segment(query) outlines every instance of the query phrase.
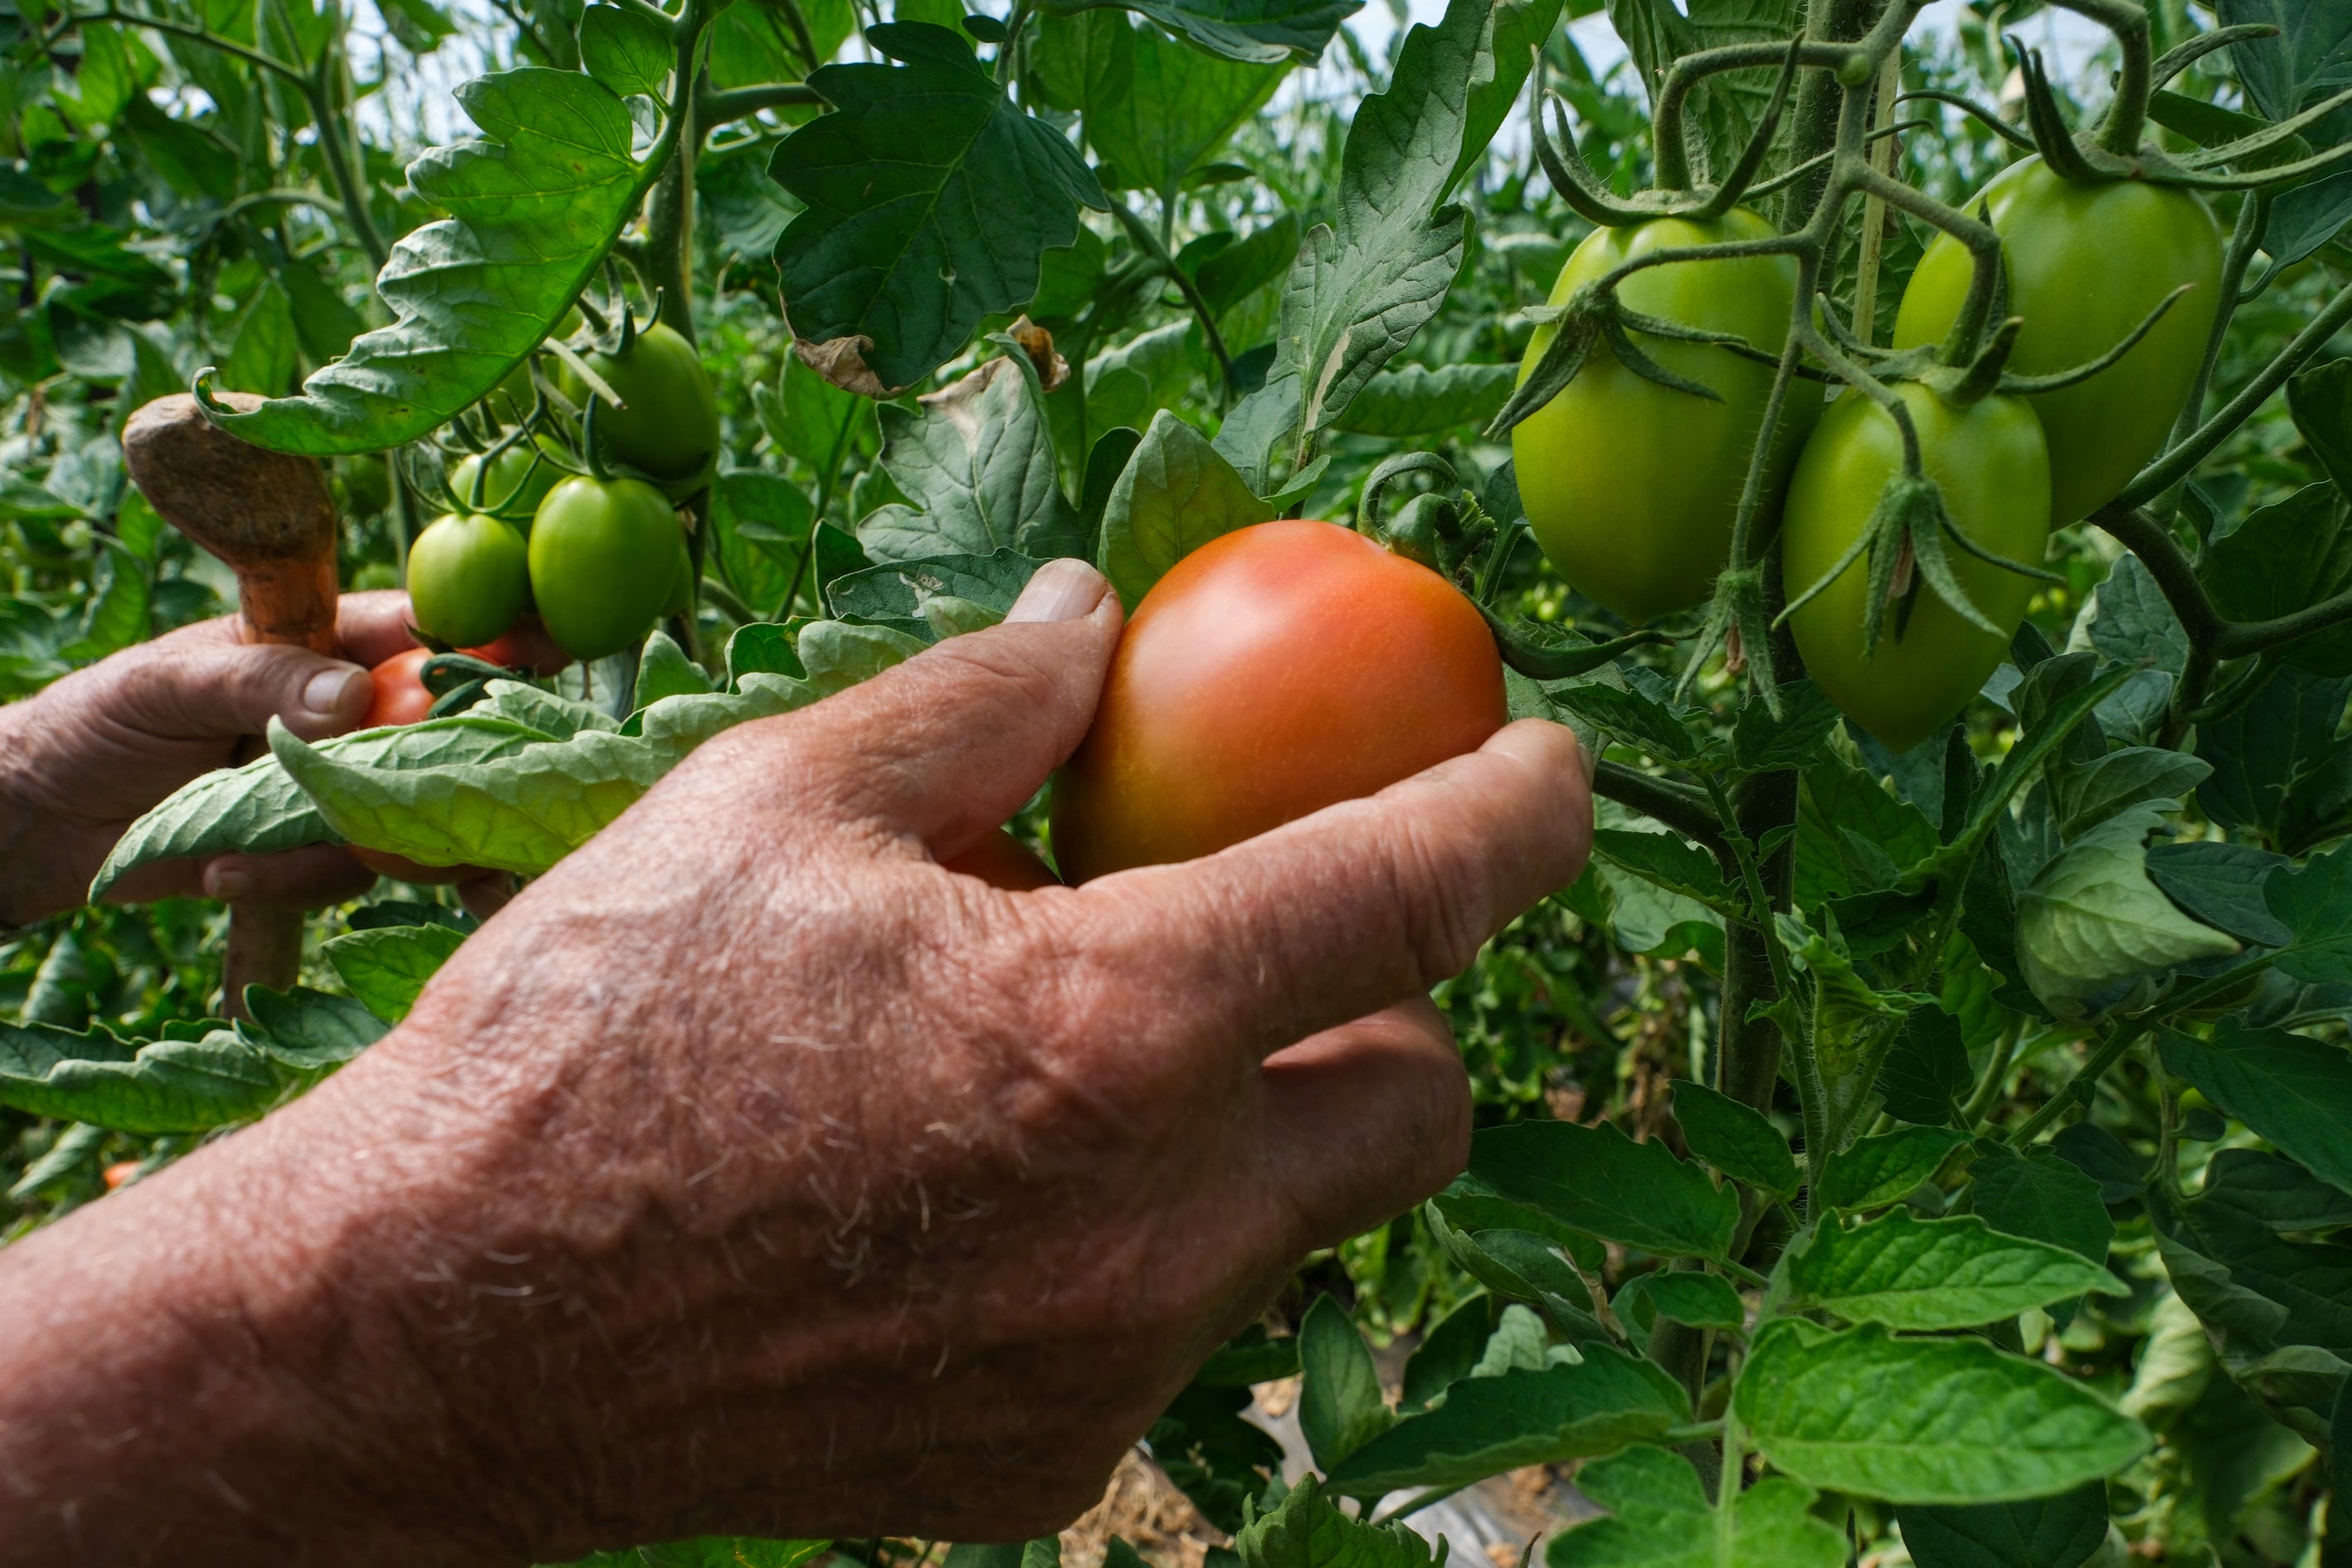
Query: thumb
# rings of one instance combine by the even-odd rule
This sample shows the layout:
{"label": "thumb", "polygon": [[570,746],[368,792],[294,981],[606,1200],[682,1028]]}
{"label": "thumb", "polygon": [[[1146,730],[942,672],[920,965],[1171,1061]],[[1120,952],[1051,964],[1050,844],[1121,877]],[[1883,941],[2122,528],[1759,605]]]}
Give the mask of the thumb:
{"label": "thumb", "polygon": [[1049,561],[1034,574],[1001,625],[952,638],[806,711],[777,738],[789,737],[809,799],[803,809],[827,808],[917,836],[939,857],[956,855],[1017,812],[1051,771],[1067,759],[1090,725],[1122,621],[1119,601],[1099,572],[1081,559]]}
{"label": "thumb", "polygon": [[266,733],[269,719],[278,717],[299,736],[310,741],[343,732],[361,721],[373,698],[368,670],[299,646],[236,643],[224,638],[173,635],[146,645],[142,656],[121,668],[108,711],[121,723],[162,738],[183,740],[221,739]]}

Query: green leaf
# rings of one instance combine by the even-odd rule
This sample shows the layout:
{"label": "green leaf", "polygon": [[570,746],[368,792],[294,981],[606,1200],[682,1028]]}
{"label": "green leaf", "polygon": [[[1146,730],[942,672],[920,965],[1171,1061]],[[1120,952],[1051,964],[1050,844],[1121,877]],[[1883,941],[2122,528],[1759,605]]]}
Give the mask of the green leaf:
{"label": "green leaf", "polygon": [[[1233,60],[1268,63],[1288,59],[1309,64],[1318,58],[1339,26],[1360,7],[1361,0],[1124,0],[1125,4],[1205,51]],[[1046,0],[1048,14],[1083,9],[1082,0]]]}
{"label": "green leaf", "polygon": [[1433,435],[1465,425],[1481,428],[1507,398],[1517,376],[1516,365],[1467,363],[1434,368],[1412,364],[1370,377],[1331,427],[1346,433],[1397,438]]}
{"label": "green leaf", "polygon": [[2134,806],[2149,805],[2173,811],[2210,772],[2210,764],[2198,758],[2156,748],[2129,747],[2106,753],[2086,765],[2050,769],[2051,799],[2061,834],[2070,839]]}
{"label": "green leaf", "polygon": [[2285,858],[2250,845],[2214,840],[2191,840],[2150,846],[2146,865],[2151,881],[2193,918],[2249,942],[2267,946],[2286,946],[2294,933],[2270,911],[2264,888],[2273,872],[2289,863]]}
{"label": "green leaf", "polygon": [[1317,1465],[1327,1473],[1395,1423],[1385,1401],[1370,1350],[1347,1310],[1328,1294],[1319,1296],[1299,1324],[1297,1352],[1303,1379],[1298,1405],[1300,1428]]}
{"label": "green leaf", "polygon": [[591,729],[566,742],[530,746],[499,761],[394,770],[358,764],[304,742],[274,720],[269,742],[277,760],[316,805],[328,826],[347,840],[432,865],[478,865],[534,876],[544,871],[620,815],[666,772],[676,759],[641,741]]}
{"label": "green leaf", "polygon": [[1402,1488],[1459,1486],[1528,1464],[1552,1463],[1614,1450],[1631,1442],[1656,1439],[1689,1416],[1681,1386],[1656,1365],[1602,1344],[1585,1346],[1582,1363],[1458,1382],[1437,1409],[1402,1420],[1331,1471],[1328,1485],[1340,1495],[1374,1498]]}
{"label": "green leaf", "polygon": [[298,986],[284,994],[256,984],[247,987],[245,1000],[250,1017],[241,1029],[262,1037],[271,1054],[280,1062],[321,1070],[347,1060],[387,1032],[387,1026],[356,999]]}
{"label": "green leaf", "polygon": [[2004,1143],[1979,1140],[1972,1173],[1975,1213],[2000,1232],[2049,1243],[2066,1249],[2095,1265],[2105,1265],[2115,1231],[2096,1182],[2051,1150],[2037,1148],[2021,1156]]}
{"label": "green leaf", "polygon": [[819,697],[832,694],[869,679],[922,651],[926,645],[917,638],[885,626],[859,626],[834,621],[819,621],[803,626],[796,640],[796,650],[806,669],[808,687]]}
{"label": "green leaf", "polygon": [[1744,773],[1807,767],[1822,753],[1823,741],[1841,721],[1839,710],[1811,680],[1802,679],[1779,684],[1781,711],[1778,717],[1752,692],[1740,708],[1731,738],[1736,770]]}
{"label": "green leaf", "polygon": [[2044,1364],[2007,1354],[1980,1339],[1897,1338],[1875,1324],[1832,1333],[1801,1319],[1781,1319],[1761,1330],[1733,1393],[1734,1407],[1752,1440],[1775,1467],[1816,1487],[1900,1503],[1959,1503],[2009,1500],[2053,1494],[2117,1471],[2148,1448],[2148,1434],[2085,1385]]}
{"label": "green leaf", "polygon": [[1673,1084],[1673,1108],[1690,1152],[1726,1176],[1780,1197],[1794,1197],[1801,1181],[1787,1140],[1761,1113],[1744,1103],[1686,1079]]}
{"label": "green leaf", "polygon": [[2352,679],[2335,679],[2292,667],[2281,669],[2235,712],[2198,725],[2196,752],[2214,772],[2197,790],[2200,807],[2221,826],[2260,833],[2273,847],[2293,856],[2341,834],[2352,804],[2352,740],[2339,740],[2336,733],[2352,692]]}
{"label": "green leaf", "polygon": [[582,61],[588,73],[620,95],[662,96],[675,63],[676,47],[665,27],[646,14],[616,5],[591,5],[582,15],[578,31]]}
{"label": "green leaf", "polygon": [[1245,1500],[1258,1495],[1269,1476],[1281,1473],[1282,1446],[1264,1429],[1242,1418],[1241,1412],[1252,1404],[1247,1387],[1210,1388],[1196,1384],[1180,1395],[1146,1435],[1154,1459],[1212,1523],[1229,1532],[1243,1529]]}
{"label": "green leaf", "polygon": [[1666,1257],[1723,1257],[1738,1221],[1739,1205],[1734,1191],[1715,1184],[1701,1167],[1679,1160],[1659,1142],[1637,1143],[1612,1123],[1589,1127],[1569,1121],[1530,1121],[1485,1130],[1474,1134],[1469,1173],[1500,1197],[1532,1207],[1573,1229]]}
{"label": "green leaf", "polygon": [[1876,1083],[1886,1113],[1905,1121],[1931,1126],[1954,1126],[1962,1121],[1962,1110],[1973,1092],[1974,1079],[1959,1020],[1937,1006],[1922,1006],[1909,1014],[1888,1052]]}
{"label": "green leaf", "polygon": [[[1508,1309],[1495,1296],[1479,1291],[1458,1304],[1428,1330],[1405,1363],[1397,1413],[1401,1415],[1415,1415],[1444,1395],[1454,1384],[1480,1372],[1491,1340],[1495,1337]],[[1511,1305],[1532,1319],[1527,1308]],[[1540,1320],[1536,1320],[1538,1336],[1541,1336]]]}
{"label": "green leaf", "polygon": [[[89,896],[96,900],[134,869],[163,860],[236,851],[260,855],[332,840],[335,836],[307,795],[272,755],[238,767],[204,773],[139,818],[117,843],[93,881]],[[368,731],[324,742],[316,750],[352,766],[405,769],[465,763],[491,763],[556,737],[538,727],[492,714],[470,713],[406,727]]]}
{"label": "green leaf", "polygon": [[1897,1510],[1904,1544],[1916,1568],[2079,1568],[2105,1541],[2108,1530],[2108,1499],[2105,1482],[2092,1482],[2055,1496],[2018,1501],[1962,1506],[1910,1505]]}
{"label": "green leaf", "polygon": [[2174,1029],[2161,1036],[2160,1051],[2166,1069],[2195,1085],[2215,1105],[2337,1187],[2352,1193],[2352,1057],[2340,1046],[2287,1030],[2252,1027],[2233,1017],[2221,1020],[2210,1040],[2200,1040]]}
{"label": "green leaf", "polygon": [[1816,1174],[1814,1199],[1822,1208],[1857,1211],[1885,1206],[1907,1196],[1936,1173],[1952,1152],[1969,1142],[1965,1133],[1943,1128],[1915,1126],[1900,1128],[1885,1134],[1861,1138],[1826,1161]]}
{"label": "green leaf", "polygon": [[1254,1324],[1213,1353],[1195,1375],[1194,1383],[1205,1387],[1245,1387],[1297,1374],[1300,1364],[1299,1341],[1296,1338],[1270,1339],[1262,1325]]}
{"label": "green leaf", "polygon": [[1099,37],[1090,39],[1088,91],[1083,103],[1087,141],[1124,185],[1151,192],[1164,204],[1178,200],[1186,174],[1222,147],[1233,132],[1260,109],[1284,76],[1287,66],[1243,63],[1184,46],[1152,27],[1135,28],[1116,10],[1100,10],[1054,26],[1086,26]]}
{"label": "green leaf", "polygon": [[1690,763],[1698,757],[1700,744],[1679,713],[1664,703],[1636,691],[1594,680],[1546,687],[1546,691],[1553,704],[1584,725],[1641,751],[1663,763]]}
{"label": "green leaf", "polygon": [[1835,1526],[1811,1514],[1812,1489],[1785,1477],[1766,1477],[1739,1491],[1727,1531],[1687,1459],[1643,1445],[1591,1464],[1577,1473],[1578,1489],[1607,1514],[1554,1534],[1546,1552],[1549,1568],[1843,1568],[1849,1555],[1845,1537]]}
{"label": "green leaf", "polygon": [[137,1135],[196,1132],[250,1120],[268,1110],[302,1079],[276,1063],[263,1046],[221,1026],[196,1039],[167,1038],[146,1042],[127,1041],[100,1027],[80,1034],[48,1024],[0,1024],[0,1103],[33,1115],[82,1122]]}
{"label": "green leaf", "polygon": [[1696,1270],[1661,1269],[1639,1277],[1643,1291],[1660,1317],[1694,1327],[1737,1331],[1746,1326],[1746,1307],[1737,1289],[1721,1276]]}
{"label": "green leaf", "polygon": [[435,925],[382,928],[352,931],[322,943],[320,951],[348,988],[372,1013],[390,1025],[404,1019],[427,981],[459,946],[465,935],[446,926]]}
{"label": "green leaf", "polygon": [[1848,1228],[1828,1219],[1813,1231],[1810,1243],[1788,1255],[1787,1283],[1796,1303],[1827,1310],[1849,1321],[1879,1323],[1899,1330],[1933,1330],[1977,1326],[2087,1291],[2123,1295],[2126,1288],[2108,1272],[2064,1248],[1999,1233],[1976,1215],[1922,1220],[1899,1206],[1877,1218]]}
{"label": "green leaf", "polygon": [[247,413],[215,412],[215,421],[252,443],[276,450],[326,456],[374,452],[421,437],[478,399],[535,349],[596,271],[655,174],[631,159],[633,130],[627,108],[610,89],[582,73],[531,68],[475,79],[457,89],[457,101],[486,136],[432,149],[409,166],[409,184],[425,203],[451,215],[401,237],[376,284],[395,321],[355,339],[344,358],[312,374],[297,397],[272,400]]}
{"label": "green leaf", "polygon": [[1104,515],[1097,562],[1130,611],[1159,578],[1191,551],[1226,532],[1273,518],[1275,510],[1256,497],[1219,451],[1183,421],[1164,410],[1154,415],[1148,432],[1113,486]]}
{"label": "green leaf", "polygon": [[892,561],[835,579],[826,589],[827,605],[836,616],[892,626],[921,640],[942,635],[926,608],[942,600],[981,607],[1000,620],[1041,563],[1014,552],[1003,549],[989,555],[951,554],[914,561]]}
{"label": "green leaf", "polygon": [[1309,1474],[1302,1478],[1273,1510],[1258,1515],[1238,1531],[1234,1545],[1244,1568],[1434,1568],[1429,1542],[1402,1523],[1374,1525],[1348,1516],[1328,1500],[1316,1476]]}
{"label": "green leaf", "polygon": [[1466,210],[1445,202],[1465,151],[1475,83],[1496,76],[1493,7],[1484,0],[1451,0],[1439,26],[1414,26],[1405,37],[1388,90],[1361,100],[1342,149],[1336,217],[1310,230],[1285,284],[1276,354],[1265,384],[1238,405],[1219,433],[1218,447],[1262,490],[1277,449],[1295,435],[1307,442],[1342,416],[1359,392],[1437,310],[1461,266],[1470,221]]}
{"label": "green leaf", "polygon": [[2274,1201],[2263,1188],[2225,1180],[2210,1184],[2201,1196],[2176,1205],[2154,1189],[2149,1201],[2161,1258],[2177,1293],[2235,1354],[2256,1355],[2287,1345],[2314,1345],[2352,1358],[2352,1247],[2340,1242],[2294,1240],[2279,1234],[2269,1222]]}
{"label": "green leaf", "polygon": [[713,689],[706,675],[687,658],[682,648],[662,629],[652,631],[642,649],[633,692],[640,710],[669,696],[707,694]]}
{"label": "green leaf", "polygon": [[957,33],[924,23],[891,23],[866,30],[872,47],[898,64],[831,64],[812,72],[807,81],[835,110],[802,125],[779,145],[770,169],[772,179],[806,205],[777,243],[784,300],[803,351],[836,384],[880,397],[910,386],[964,348],[982,317],[1024,305],[1037,289],[1042,253],[1074,243],[1079,205],[1106,209],[1108,200],[1077,153],[1058,132],[1013,105]]}
{"label": "green leaf", "polygon": [[2017,951],[2023,978],[2038,998],[2056,1015],[2072,1017],[2089,1012],[2131,980],[2163,973],[2182,964],[2239,952],[2238,942],[2182,914],[2149,880],[2145,862],[2144,840],[2161,817],[2145,806],[2128,809],[2075,837],[2037,874],[2018,900]]}
{"label": "green leaf", "polygon": [[[1591,1309],[1594,1292],[1578,1270],[1574,1245],[1535,1231],[1502,1227],[1458,1228],[1446,1217],[1451,1202],[1441,1195],[1426,1212],[1432,1232],[1446,1257],[1498,1296],[1536,1303],[1569,1340],[1581,1344],[1609,1338]],[[1598,1252],[1599,1244],[1584,1237],[1581,1247]]]}
{"label": "green leaf", "polygon": [[1745,912],[1745,900],[1712,855],[1676,835],[1635,830],[1600,828],[1593,833],[1592,849],[1617,868],[1731,915]]}
{"label": "green leaf", "polygon": [[291,387],[298,362],[298,342],[291,302],[285,290],[273,280],[265,280],[240,318],[227,353],[219,368],[219,384],[227,389],[253,393],[272,398],[283,396]]}
{"label": "green leaf", "polygon": [[2277,956],[2277,968],[2294,978],[2315,984],[2352,984],[2352,845],[2311,858],[2303,867],[2281,869],[2270,878],[2264,888],[2269,911],[2291,933],[2287,949]]}
{"label": "green leaf", "polygon": [[857,523],[857,542],[874,562],[915,561],[952,554],[988,555],[1005,549],[1039,560],[1091,552],[1079,515],[1059,489],[1055,452],[1044,408],[1031,376],[1013,357],[1000,355],[943,391],[921,399],[919,414],[887,405],[881,411],[884,442],[881,463],[911,505],[893,503],[875,510]]}
{"label": "green leaf", "polygon": [[2207,1167],[2206,1191],[2223,1194],[2236,1210],[2256,1217],[2281,1233],[2314,1233],[2352,1227],[2352,1194],[2319,1179],[2297,1164],[2278,1155],[2249,1149],[2230,1148],[2218,1151]]}

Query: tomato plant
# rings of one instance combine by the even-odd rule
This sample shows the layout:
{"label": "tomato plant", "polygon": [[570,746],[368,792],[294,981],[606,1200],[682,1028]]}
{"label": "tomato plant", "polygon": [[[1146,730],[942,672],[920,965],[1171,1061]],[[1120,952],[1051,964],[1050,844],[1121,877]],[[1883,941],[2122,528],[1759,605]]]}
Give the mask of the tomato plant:
{"label": "tomato plant", "polygon": [[[1337,802],[1365,795],[1479,744],[1505,721],[1502,671],[1493,640],[1470,603],[1436,574],[1336,524],[1275,521],[1228,533],[1187,555],[1146,595],[1122,635],[1091,731],[1055,787],[1052,843],[1062,874],[1074,883],[1130,867],[1205,855]],[[1378,680],[1357,682],[1353,672],[1381,670]]]}
{"label": "tomato plant", "polygon": [[[1802,453],[1788,490],[1781,551],[1785,589],[1792,602],[1835,572],[1834,579],[1791,615],[1792,630],[1809,674],[1835,704],[1895,752],[1905,752],[1944,730],[2001,662],[2036,585],[2031,579],[1975,555],[1948,549],[1952,575],[1988,629],[1915,581],[1897,589],[1903,599],[1874,647],[1865,644],[1866,602],[1873,592],[1887,593],[1853,552],[1889,481],[1903,470],[1902,436],[1888,412],[1864,396],[1851,394],[1832,404]],[[1940,489],[1957,531],[1979,548],[2006,559],[2039,564],[2049,531],[2050,459],[2042,424],[2024,399],[1996,395],[1960,407],[1916,383],[1897,389],[1916,429],[1926,473]]]}
{"label": "tomato plant", "polygon": [[408,586],[416,626],[439,641],[461,646],[485,644],[505,635],[530,601],[530,585],[526,542],[515,529],[489,515],[452,513],[438,520],[417,536],[408,557]]}
{"label": "tomato plant", "polygon": [[[1546,1520],[1545,1568],[1650,1560],[1747,1568],[2165,1562],[2332,1568],[2346,1552],[2352,998],[2352,252],[2341,52],[2352,5],[2070,0],[2053,25],[1983,0],[1685,0],[1591,5],[1436,0],[1391,30],[1377,8],[1195,0],[972,12],[902,3],[372,8],[58,3],[0,16],[0,700],[230,605],[228,582],[121,479],[125,416],[193,383],[237,437],[326,465],[346,586],[393,587],[455,485],[519,530],[546,624],[578,662],[538,658],[527,620],[436,669],[445,718],[422,728],[421,649],[377,672],[397,734],[291,742],[135,823],[114,864],[358,835],[376,865],[456,856],[533,877],[709,733],[809,702],[1002,616],[1042,562],[1097,562],[1134,614],[1096,733],[1054,790],[950,866],[1006,888],[1043,888],[1042,837],[1071,875],[1206,851],[1470,745],[1507,715],[1576,725],[1599,760],[1594,864],[1433,993],[1459,1039],[1478,1121],[1462,1182],[1315,1259],[1150,1430],[1154,1515],[1258,1568],[1426,1568],[1413,1529],[1450,1531],[1454,1558],[1521,1523],[1480,1517],[1507,1469],[1571,1465],[1581,1499]],[[320,914],[287,1026],[310,1042],[300,1081],[256,1079],[251,1039],[204,1021],[223,977],[217,907],[94,905],[0,937],[0,1171],[9,1240],[295,1093],[366,1033],[367,971],[428,974],[469,923],[429,885]],[[1244,1415],[1251,1385],[1294,1378],[1310,1481]],[[698,1541],[644,1558],[800,1563],[807,1543]],[[938,1542],[835,1542],[841,1561],[909,1568]]]}

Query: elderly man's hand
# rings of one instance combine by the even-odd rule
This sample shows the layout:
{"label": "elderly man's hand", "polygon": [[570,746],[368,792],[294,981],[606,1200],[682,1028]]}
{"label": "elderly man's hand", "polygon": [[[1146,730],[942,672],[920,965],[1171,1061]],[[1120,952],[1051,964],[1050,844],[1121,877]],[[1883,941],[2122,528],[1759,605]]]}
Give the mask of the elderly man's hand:
{"label": "elderly man's hand", "polygon": [[[345,595],[339,603],[338,635],[352,663],[295,647],[241,644],[232,616],[180,628],[62,679],[33,700],[0,708],[0,920],[18,924],[79,905],[106,855],[131,822],[193,778],[236,762],[239,740],[262,734],[274,715],[307,740],[323,738],[356,728],[368,709],[372,689],[367,668],[410,646],[404,593]],[[112,890],[112,900],[130,902],[197,893],[301,908],[332,903],[364,891],[373,877],[339,846],[320,846],[271,857],[231,855],[146,867]]]}
{"label": "elderly man's hand", "polygon": [[940,866],[1013,813],[1086,731],[1120,619],[1100,578],[1076,563],[1043,571],[1007,626],[957,638],[837,699],[722,735],[482,929],[430,984],[408,1021],[332,1080],[257,1126],[0,1253],[0,1563],[522,1563],[693,1533],[1018,1539],[1066,1524],[1213,1347],[1254,1319],[1302,1253],[1378,1223],[1443,1185],[1465,1160],[1470,1101],[1449,1031],[1423,994],[1508,919],[1577,874],[1590,840],[1586,772],[1568,730],[1515,724],[1477,752],[1205,859],[1010,894]]}

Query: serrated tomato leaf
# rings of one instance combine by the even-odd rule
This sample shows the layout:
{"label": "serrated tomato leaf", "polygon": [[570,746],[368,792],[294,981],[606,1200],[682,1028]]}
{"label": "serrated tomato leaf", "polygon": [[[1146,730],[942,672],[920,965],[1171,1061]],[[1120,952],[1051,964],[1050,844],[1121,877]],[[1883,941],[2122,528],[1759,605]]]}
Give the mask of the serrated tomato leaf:
{"label": "serrated tomato leaf", "polygon": [[430,150],[410,165],[409,184],[427,202],[451,215],[401,237],[377,280],[377,290],[396,315],[393,324],[358,336],[343,358],[312,373],[297,396],[270,400],[246,413],[214,410],[215,420],[248,442],[275,450],[326,456],[383,450],[422,437],[479,398],[535,349],[597,270],[657,172],[632,157],[633,127],[628,110],[610,88],[583,73],[529,68],[478,78],[457,89],[457,101],[485,135]]}
{"label": "serrated tomato leaf", "polygon": [[1734,1405],[1750,1438],[1777,1468],[1817,1487],[1900,1503],[1995,1502],[2053,1494],[2117,1471],[2147,1449],[2148,1433],[2085,1384],[2048,1365],[2005,1353],[1982,1340],[1896,1337],[1875,1324],[1833,1333],[1802,1319],[1781,1319],[1762,1330],[1734,1388]]}
{"label": "serrated tomato leaf", "polygon": [[1330,1471],[1328,1486],[1341,1495],[1374,1498],[1402,1488],[1462,1485],[1528,1464],[1552,1463],[1613,1450],[1632,1442],[1657,1439],[1688,1416],[1687,1402],[1679,1384],[1656,1365],[1605,1345],[1584,1346],[1582,1362],[1456,1383],[1437,1409],[1399,1422]]}
{"label": "serrated tomato leaf", "polygon": [[464,934],[440,924],[380,928],[349,932],[322,943],[320,952],[358,1000],[385,1024],[397,1024],[408,1012],[425,984],[464,941]]}
{"label": "serrated tomato leaf", "polygon": [[1847,1540],[1836,1527],[1811,1513],[1814,1492],[1787,1477],[1766,1477],[1739,1492],[1727,1531],[1689,1461],[1654,1447],[1639,1446],[1591,1464],[1577,1473],[1578,1489],[1606,1514],[1554,1534],[1546,1553],[1549,1568],[1842,1568],[1848,1556]]}
{"label": "serrated tomato leaf", "polygon": [[2071,1250],[2025,1237],[2002,1235],[1975,1215],[1921,1220],[1900,1206],[1874,1220],[1849,1227],[1827,1219],[1787,1259],[1787,1284],[1795,1303],[1831,1312],[1851,1322],[1874,1322],[1903,1330],[1937,1330],[1981,1325],[2084,1292],[2124,1294],[2123,1282]]}
{"label": "serrated tomato leaf", "polygon": [[1592,1126],[1559,1121],[1531,1121],[1485,1130],[1474,1135],[1468,1173],[1498,1196],[1536,1208],[1565,1226],[1665,1257],[1723,1257],[1740,1215],[1737,1194],[1728,1187],[1717,1187],[1701,1166],[1680,1161],[1659,1141],[1637,1143],[1613,1124]]}
{"label": "serrated tomato leaf", "polygon": [[803,124],[779,144],[770,167],[771,178],[807,206],[785,229],[775,249],[786,308],[804,356],[834,384],[871,395],[891,395],[915,384],[964,348],[982,317],[1024,305],[1037,289],[1043,253],[1075,242],[1080,205],[1107,209],[1109,198],[1064,134],[1016,107],[957,33],[928,23],[898,22],[868,28],[866,38],[893,63],[826,64],[807,79],[835,110]]}

